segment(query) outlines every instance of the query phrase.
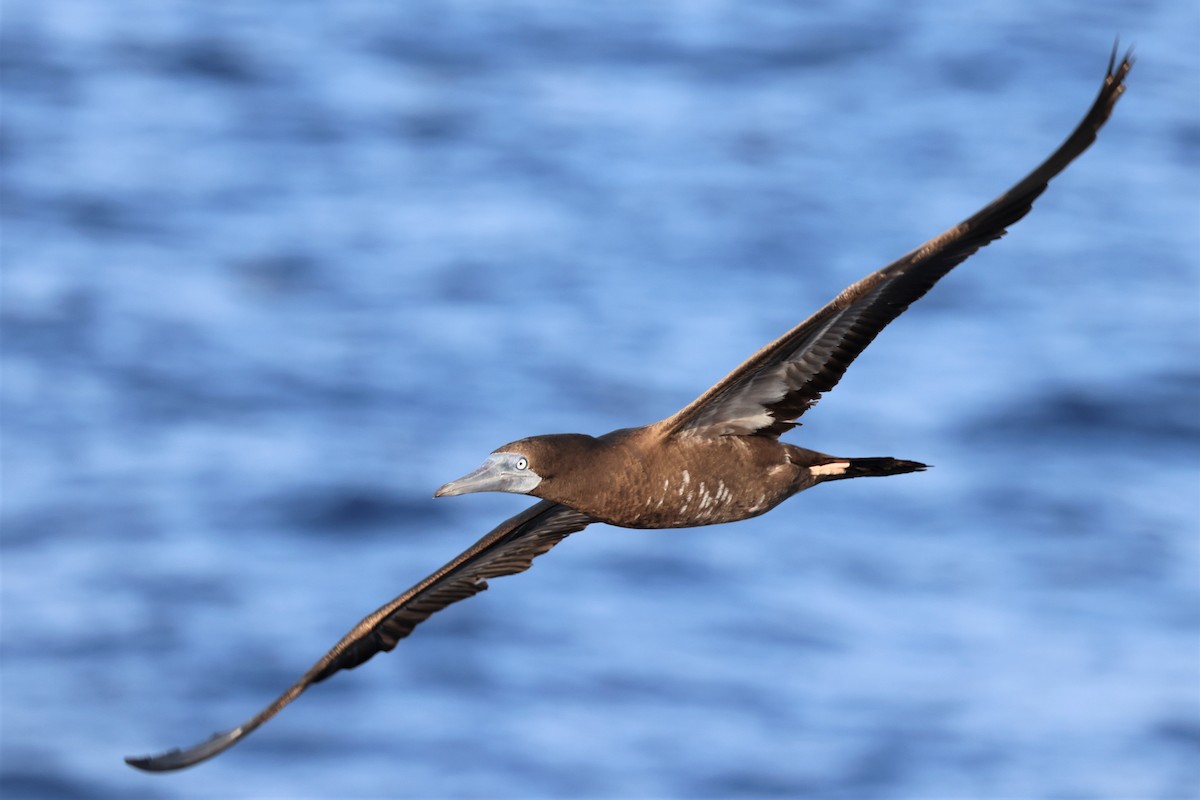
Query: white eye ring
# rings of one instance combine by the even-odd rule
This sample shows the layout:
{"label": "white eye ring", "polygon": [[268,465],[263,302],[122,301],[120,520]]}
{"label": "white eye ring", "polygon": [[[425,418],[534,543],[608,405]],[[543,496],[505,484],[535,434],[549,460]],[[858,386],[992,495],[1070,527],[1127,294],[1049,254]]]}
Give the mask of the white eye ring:
{"label": "white eye ring", "polygon": [[528,460],[524,457],[520,457],[516,462],[516,468],[519,470],[524,470],[528,468]]}

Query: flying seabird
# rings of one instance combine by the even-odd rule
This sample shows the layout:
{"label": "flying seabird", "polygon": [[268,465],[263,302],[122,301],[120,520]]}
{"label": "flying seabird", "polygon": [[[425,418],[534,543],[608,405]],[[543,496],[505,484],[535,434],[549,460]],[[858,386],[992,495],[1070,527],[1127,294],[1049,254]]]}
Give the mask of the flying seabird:
{"label": "flying seabird", "polygon": [[310,686],[392,648],[433,613],[486,589],[490,578],[519,573],[563,539],[597,521],[630,528],[678,528],[730,522],[763,514],[798,492],[828,481],[920,471],[927,465],[899,459],[835,457],[778,441],[781,434],[798,425],[796,420],[836,385],[850,364],[884,328],[948,272],[1027,214],[1050,181],[1093,143],[1122,92],[1133,58],[1127,53],[1117,65],[1115,47],[1097,99],[1068,139],[1030,174],[970,218],[847,288],[818,312],[753,355],[703,395],[671,417],[643,427],[622,429],[597,437],[579,434],[538,435],[498,447],[476,471],[440,487],[435,498],[484,491],[512,492],[541,498],[539,502],[503,523],[449,563],[362,620],[281,696],[246,722],[194,746],[125,761],[141,770],[164,771],[184,768],[223,752],[275,715]]}

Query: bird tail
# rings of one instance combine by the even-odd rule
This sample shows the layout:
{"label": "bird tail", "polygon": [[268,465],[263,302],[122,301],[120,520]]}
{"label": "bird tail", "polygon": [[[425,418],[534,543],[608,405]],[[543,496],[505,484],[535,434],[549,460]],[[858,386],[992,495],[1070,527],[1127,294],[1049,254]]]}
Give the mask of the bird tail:
{"label": "bird tail", "polygon": [[863,477],[879,477],[923,471],[930,466],[923,463],[886,457],[873,457],[869,458],[833,459],[827,464],[810,467],[812,474],[826,481]]}

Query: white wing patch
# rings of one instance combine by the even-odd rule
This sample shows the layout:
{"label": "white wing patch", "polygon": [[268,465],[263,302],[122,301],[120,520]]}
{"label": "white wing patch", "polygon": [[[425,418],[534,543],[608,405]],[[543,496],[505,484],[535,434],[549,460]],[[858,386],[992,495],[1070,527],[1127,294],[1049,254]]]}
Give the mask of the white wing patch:
{"label": "white wing patch", "polygon": [[844,474],[850,465],[848,461],[840,461],[827,464],[815,466],[809,468],[811,474],[815,476],[836,475]]}
{"label": "white wing patch", "polygon": [[778,420],[766,408],[784,399],[789,393],[801,390],[831,356],[841,337],[852,324],[854,316],[843,309],[820,328],[790,350],[781,355],[783,360],[730,387],[725,394],[701,412],[685,429],[707,435],[746,435],[770,426]]}

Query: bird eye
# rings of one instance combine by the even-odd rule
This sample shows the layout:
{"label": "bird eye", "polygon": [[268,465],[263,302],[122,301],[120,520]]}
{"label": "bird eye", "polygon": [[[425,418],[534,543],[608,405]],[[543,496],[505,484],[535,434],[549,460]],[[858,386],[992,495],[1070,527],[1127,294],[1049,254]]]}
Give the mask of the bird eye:
{"label": "bird eye", "polygon": [[524,457],[520,457],[516,463],[516,468],[519,470],[523,470],[527,469],[528,465],[528,460]]}

